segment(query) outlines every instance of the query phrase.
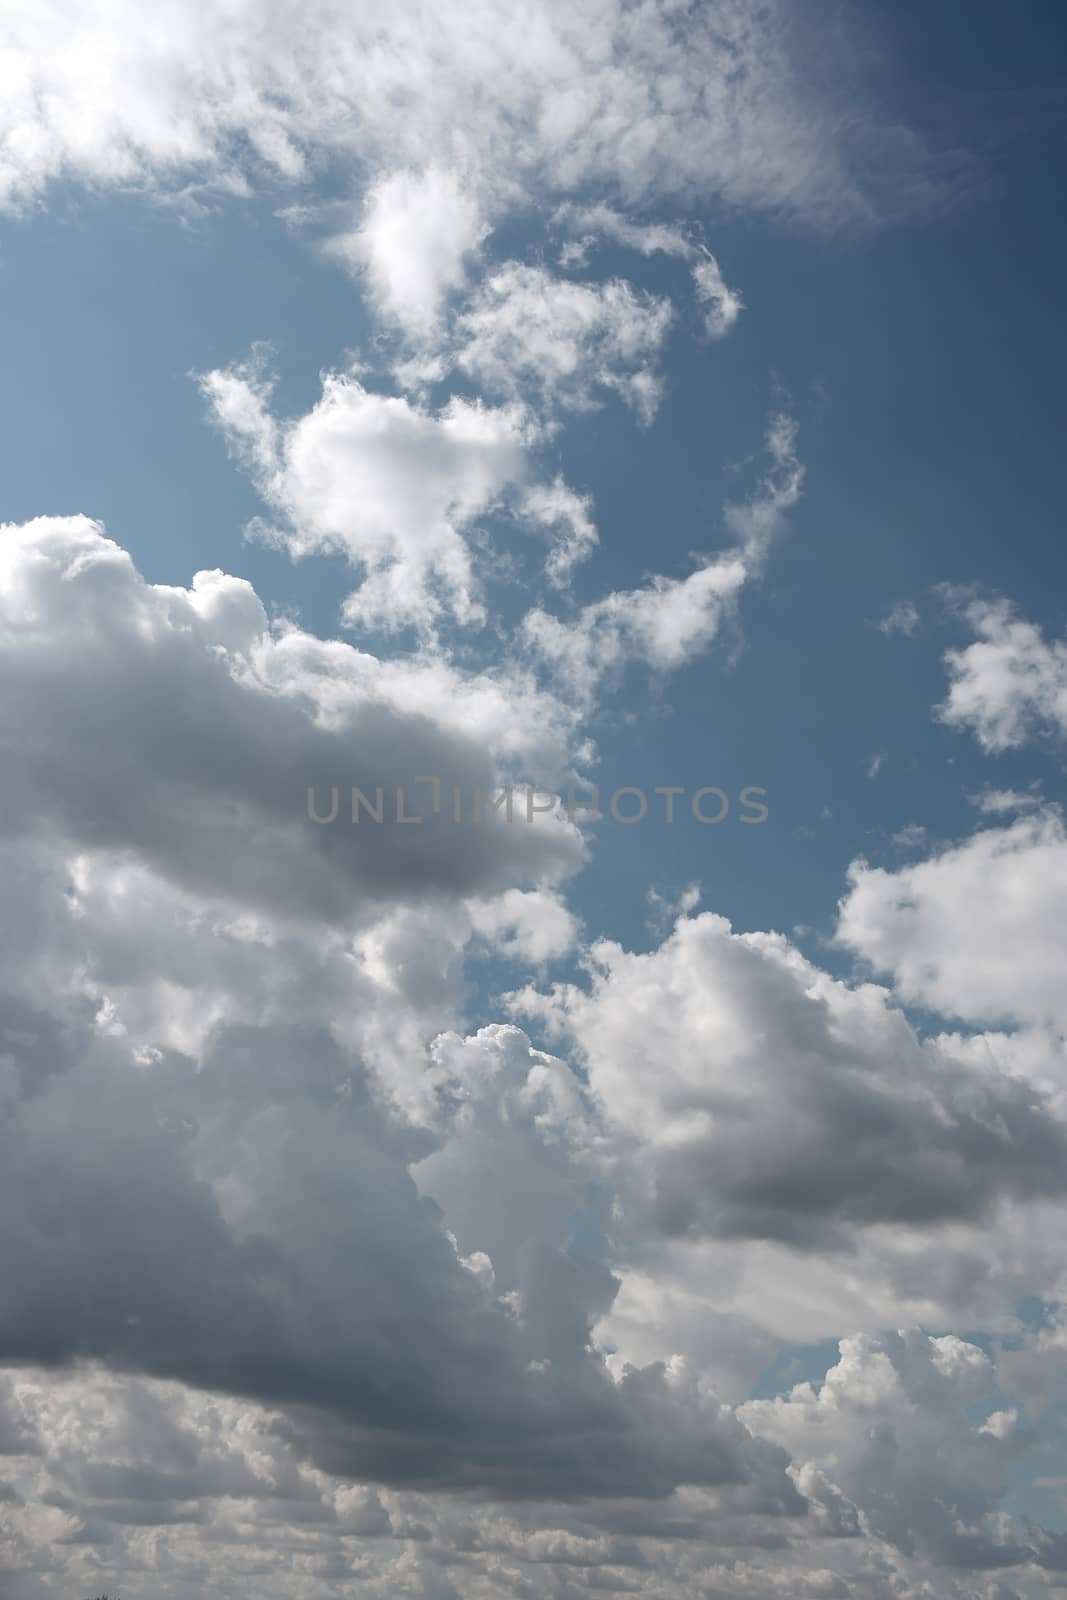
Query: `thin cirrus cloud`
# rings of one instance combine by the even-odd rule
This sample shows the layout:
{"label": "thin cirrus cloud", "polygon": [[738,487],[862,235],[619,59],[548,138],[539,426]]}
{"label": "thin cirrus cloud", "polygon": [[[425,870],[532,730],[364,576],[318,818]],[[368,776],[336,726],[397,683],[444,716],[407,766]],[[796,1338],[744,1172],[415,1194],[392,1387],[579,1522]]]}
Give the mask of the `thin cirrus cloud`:
{"label": "thin cirrus cloud", "polygon": [[640,223],[603,204],[586,207],[568,203],[558,208],[553,220],[569,232],[573,238],[563,247],[562,260],[576,263],[585,260],[591,246],[604,238],[645,255],[662,254],[679,258],[689,264],[695,298],[702,311],[705,330],[713,338],[721,338],[735,325],[744,307],[740,293],[727,285],[718,262],[709,249],[692,235],[692,231],[668,224]]}

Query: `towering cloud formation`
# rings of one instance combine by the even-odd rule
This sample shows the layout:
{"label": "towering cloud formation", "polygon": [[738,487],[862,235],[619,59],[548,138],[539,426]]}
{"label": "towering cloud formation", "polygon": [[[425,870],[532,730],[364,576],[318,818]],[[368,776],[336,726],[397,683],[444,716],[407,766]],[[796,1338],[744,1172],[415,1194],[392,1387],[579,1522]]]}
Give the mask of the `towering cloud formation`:
{"label": "towering cloud formation", "polygon": [[[675,550],[655,525],[628,568],[607,571],[613,491],[587,445],[602,426],[635,451],[671,422],[672,362],[729,362],[756,314],[711,221],[738,212],[827,230],[924,211],[938,191],[922,139],[869,108],[848,42],[824,28],[817,82],[789,6],[737,0],[459,5],[45,0],[9,19],[0,59],[0,205],[14,217],[77,185],[139,189],[186,211],[261,197],[310,243],[316,270],[345,270],[370,330],[357,355],[346,323],[320,389],[291,403],[262,346],[191,356],[207,411],[261,502],[249,534],[298,560],[340,556],[352,573],[325,636],[268,610],[248,581],[209,569],[184,586],[153,583],[90,515],[51,515],[0,527],[0,1329],[0,1590],[18,1600],[111,1589],[156,1600],[332,1600],[357,1588],[371,1600],[574,1600],[596,1593],[740,1600],[1026,1600],[1067,1565],[1045,1505],[1016,1495],[1023,1464],[1054,1430],[1064,1369],[1067,1080],[1060,916],[1066,849],[1061,815],[1028,791],[988,790],[972,833],[902,867],[853,862],[831,951],[699,911],[696,888],[646,947],[611,939],[570,888],[599,841],[563,811],[489,804],[514,785],[588,788],[613,728],[604,697],[634,664],[664,684],[741,626],[799,510],[805,481],[794,402],[777,399],[745,486],[724,492],[701,461]],[[1002,603],[969,602],[940,717],[993,753],[1063,729],[1063,650]],[[917,620],[902,606],[882,626],[910,639]],[[781,392],[760,353],[752,393]]]}

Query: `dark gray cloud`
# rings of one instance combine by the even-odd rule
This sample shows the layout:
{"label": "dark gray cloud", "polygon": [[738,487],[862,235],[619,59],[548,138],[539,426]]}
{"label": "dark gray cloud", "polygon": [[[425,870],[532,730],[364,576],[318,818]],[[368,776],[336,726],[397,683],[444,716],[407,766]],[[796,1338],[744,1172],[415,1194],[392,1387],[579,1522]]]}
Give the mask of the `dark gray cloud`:
{"label": "dark gray cloud", "polygon": [[419,1194],[408,1167],[429,1151],[428,1139],[377,1104],[358,1062],[343,1054],[326,1029],[219,1026],[200,1064],[172,1054],[145,1068],[84,1018],[67,1026],[81,1053],[39,1081],[13,1028],[5,1028],[9,1056],[24,1067],[26,1086],[6,1101],[2,1130],[0,1253],[8,1267],[0,1294],[0,1361],[63,1364],[85,1358],[283,1407],[287,1434],[329,1471],[382,1482],[494,1487],[500,1493],[667,1493],[678,1481],[737,1483],[764,1476],[784,1511],[801,1509],[779,1455],[753,1440],[716,1403],[676,1389],[655,1366],[615,1384],[588,1347],[590,1321],[614,1292],[609,1274],[584,1272],[556,1248],[534,1245],[522,1281],[537,1315],[518,1321],[460,1260],[437,1205]]}
{"label": "dark gray cloud", "polygon": [[[271,644],[263,611],[249,585],[220,574],[203,575],[189,592],[146,585],[126,555],[85,518],[65,518],[5,530],[0,583],[0,665],[6,689],[0,709],[0,825],[7,833],[58,835],[78,848],[131,853],[182,886],[231,897],[275,914],[356,921],[372,906],[487,892],[568,872],[582,859],[577,833],[560,820],[529,824],[487,811],[481,824],[453,822],[446,799],[457,786],[469,818],[475,792],[495,791],[499,775],[491,742],[463,731],[460,711],[447,723],[389,700],[365,658],[340,646],[315,670],[285,672],[298,652]],[[372,800],[383,787],[383,822],[351,822],[351,790],[358,787]],[[339,815],[329,827],[308,820],[308,787],[316,789],[318,815],[330,815],[330,790],[339,790]],[[423,817],[415,826],[396,822],[396,789],[404,789],[406,811]],[[426,777],[439,779],[446,802],[435,815]],[[334,697],[330,712],[314,698],[316,689]]]}

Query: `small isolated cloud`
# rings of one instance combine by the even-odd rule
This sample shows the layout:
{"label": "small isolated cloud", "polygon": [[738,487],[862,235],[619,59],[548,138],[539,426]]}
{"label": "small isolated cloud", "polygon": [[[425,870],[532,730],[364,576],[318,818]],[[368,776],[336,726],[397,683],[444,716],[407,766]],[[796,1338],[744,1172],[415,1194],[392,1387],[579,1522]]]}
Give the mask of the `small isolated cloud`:
{"label": "small isolated cloud", "polygon": [[890,973],[902,999],[972,1023],[1054,1024],[1067,1030],[1062,972],[1067,961],[1067,937],[1061,906],[1067,889],[1067,841],[1061,816],[1047,809],[1000,827],[985,828],[958,844],[947,846],[923,861],[890,871],[859,862],[851,868],[849,892],[841,903],[838,938],[880,972]]}
{"label": "small isolated cloud", "polygon": [[983,814],[991,814],[998,815],[1006,813],[1030,811],[1043,809],[1045,803],[1042,796],[1037,792],[987,787],[976,793],[968,796],[968,800]]}
{"label": "small isolated cloud", "polygon": [[738,293],[727,286],[715,257],[704,249],[692,270],[697,299],[703,310],[705,329],[714,338],[721,338],[735,325],[743,309],[743,303]]}
{"label": "small isolated cloud", "polygon": [[914,634],[920,621],[920,613],[912,601],[902,601],[891,607],[879,621],[877,625],[880,631],[887,637],[898,635],[910,637]]}
{"label": "small isolated cloud", "polygon": [[1067,733],[1067,640],[1048,640],[1038,626],[1020,617],[1008,601],[963,600],[961,617],[977,636],[972,644],[946,652],[945,660],[949,676],[949,693],[935,713],[944,724],[971,731],[985,751],[993,755],[1022,745],[1039,734],[1061,738]]}

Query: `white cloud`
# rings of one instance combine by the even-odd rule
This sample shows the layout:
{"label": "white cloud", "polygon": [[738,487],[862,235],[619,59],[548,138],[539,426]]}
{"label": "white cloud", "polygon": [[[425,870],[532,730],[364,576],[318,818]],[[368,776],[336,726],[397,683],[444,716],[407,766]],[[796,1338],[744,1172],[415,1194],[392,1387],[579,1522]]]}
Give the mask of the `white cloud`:
{"label": "white cloud", "polygon": [[1067,1015],[1062,980],[1067,949],[1061,906],[1067,887],[1067,834],[1057,811],[1024,816],[1008,826],[988,828],[927,858],[892,871],[857,861],[849,871],[849,890],[840,907],[837,938],[881,972],[889,972],[902,999],[972,1023],[1044,1024],[1051,1021],[1067,1031]]}
{"label": "white cloud", "polygon": [[612,674],[629,661],[641,661],[660,671],[676,669],[712,642],[749,574],[740,557],[725,557],[708,563],[685,579],[653,578],[645,588],[614,593],[585,607],[574,621],[564,621],[536,607],[524,620],[524,634],[529,647],[579,700],[592,700],[602,678]]}
{"label": "white cloud", "polygon": [[798,503],[806,472],[796,453],[797,423],[787,412],[777,411],[769,420],[764,442],[767,464],[755,490],[746,500],[727,503],[724,519],[751,568],[756,571],[784,526],[786,514]]}
{"label": "white cloud", "polygon": [[703,309],[705,330],[714,338],[721,338],[735,325],[744,307],[740,295],[727,285],[716,257],[694,235],[693,231],[673,224],[637,222],[604,204],[585,207],[569,203],[559,207],[553,220],[579,236],[564,248],[562,261],[582,266],[589,248],[600,235],[644,255],[665,254],[691,263],[691,276],[697,301]]}
{"label": "white cloud", "polygon": [[481,622],[485,614],[466,536],[473,525],[527,478],[527,449],[535,430],[521,406],[489,407],[455,397],[435,413],[407,399],[371,392],[354,377],[325,376],[322,397],[310,412],[292,423],[280,423],[270,414],[271,385],[254,366],[208,373],[200,381],[217,421],[246,464],[261,495],[285,520],[277,539],[297,558],[316,552],[340,551],[365,573],[362,584],[347,600],[344,614],[352,626],[394,628],[412,624],[427,632],[443,614],[461,623]]}
{"label": "white cloud", "polygon": [[[921,1047],[882,990],[834,983],[773,935],[734,936],[717,917],[691,918],[648,956],[595,945],[591,993],[561,991],[543,1012],[576,1041],[574,1064],[499,1024],[464,1037],[462,952],[472,939],[528,964],[568,953],[577,928],[558,892],[493,880],[492,839],[427,903],[439,856],[386,862],[389,888],[375,904],[375,861],[352,847],[317,873],[314,848],[278,827],[293,749],[411,761],[508,747],[515,762],[567,748],[568,718],[518,679],[468,676],[431,654],[392,664],[290,627],[273,633],[247,584],[207,573],[189,590],[143,584],[125,556],[85,519],[52,519],[0,534],[0,632],[5,680],[4,925],[0,933],[0,1098],[13,1140],[0,1173],[0,1230],[12,1288],[0,1308],[0,1355],[89,1356],[105,1365],[58,1376],[20,1368],[0,1389],[0,1517],[22,1600],[56,1588],[156,1586],[167,1600],[193,1600],[205,1581],[248,1595],[268,1558],[282,1600],[323,1600],[342,1581],[382,1600],[399,1593],[558,1596],[562,1584],[635,1582],[668,1600],[726,1581],[738,1595],[856,1593],[910,1531],[938,1594],[957,1595],[947,1564],[1005,1555],[1011,1539],[1052,1561],[1048,1536],[982,1526],[999,1505],[1002,1463],[1029,1437],[1024,1420],[1009,1429],[960,1341],[920,1341],[898,1384],[877,1385],[897,1346],[870,1343],[828,1385],[846,1391],[830,1428],[806,1395],[738,1415],[713,1392],[720,1378],[734,1398],[808,1316],[840,1328],[844,1307],[884,1311],[905,1271],[945,1289],[967,1250],[937,1229],[946,1213],[999,1274],[1018,1269],[1049,1288],[1026,1237],[1058,1166],[1035,1072],[999,1073],[957,1041]],[[800,1249],[825,1226],[878,1240],[903,1202],[923,1218],[897,1218],[882,1255]],[[912,1511],[909,1464],[922,1459],[930,1494],[959,1494],[972,1527]],[[561,870],[574,855],[508,838],[534,876]],[[871,1417],[899,1440],[900,1469],[882,1461],[868,1438]],[[1015,1238],[991,1228],[987,1196],[1018,1207]],[[1056,1259],[1060,1222],[1040,1231]]]}
{"label": "white cloud", "polygon": [[978,638],[964,649],[947,651],[945,659],[950,679],[949,695],[937,713],[950,726],[970,729],[986,752],[995,753],[1020,746],[1036,734],[1067,734],[1067,643],[1060,640],[1047,641],[1039,627],[1017,616],[1009,602],[973,600],[963,606],[963,616]]}
{"label": "white cloud", "polygon": [[476,200],[456,173],[433,166],[422,172],[400,171],[377,180],[366,196],[359,228],[329,239],[326,250],[354,272],[365,273],[369,297],[380,317],[399,326],[411,339],[426,339],[436,331],[446,295],[464,285],[467,261],[478,250],[488,230]]}
{"label": "white cloud", "polygon": [[688,260],[696,253],[697,247],[688,228],[670,223],[641,223],[605,204],[583,205],[569,202],[557,208],[552,220],[558,226],[577,236],[578,243],[587,248],[602,237],[645,255],[664,254]]}
{"label": "white cloud", "polygon": [[[803,79],[785,3],[532,5],[384,4],[45,0],[12,16],[0,67],[0,206],[31,205],[59,184],[138,186],[195,210],[205,189],[240,198],[270,188],[285,225],[329,224],[324,249],[358,278],[404,398],[334,372],[306,416],[281,418],[262,361],[206,374],[202,388],[289,554],[341,553],[359,574],[344,614],[353,628],[415,628],[419,647],[395,661],[270,620],[249,584],[214,570],[181,587],[149,583],[87,517],[53,517],[0,531],[0,1138],[0,1543],[12,1600],[103,1590],[194,1600],[204,1593],[320,1600],[357,1588],[371,1600],[574,1600],[589,1593],[974,1600],[973,1568],[1063,1563],[1055,1537],[1002,1514],[1007,1465],[1035,1438],[1025,1398],[999,1392],[991,1360],[960,1338],[874,1333],[900,1311],[1006,1325],[1020,1295],[1061,1291],[1066,1051],[1051,1031],[1063,826],[1046,810],[883,881],[857,867],[841,932],[897,976],[898,992],[833,980],[776,934],[738,934],[683,894],[674,931],[643,955],[583,935],[558,885],[584,861],[582,837],[558,817],[457,827],[448,794],[569,779],[590,754],[579,733],[599,680],[633,660],[668,672],[711,643],[760,573],[803,484],[792,420],[772,418],[762,480],[723,514],[729,544],[694,567],[554,616],[536,608],[494,669],[465,669],[440,643],[447,625],[483,622],[492,519],[503,513],[547,541],[546,578],[559,590],[599,543],[591,497],[533,461],[567,415],[617,395],[650,421],[674,307],[624,281],[580,282],[511,260],[476,278],[489,228],[535,210],[571,230],[571,266],[600,238],[681,264],[712,338],[735,325],[743,305],[694,227],[657,219],[664,206],[760,211],[825,226],[888,215],[922,187],[923,151],[902,128],[890,157],[870,116]],[[1058,720],[1059,646],[971,617],[1013,663],[960,653],[955,711],[991,747]],[[538,968],[575,956],[588,979],[521,996],[555,1054],[509,1022],[472,1028],[472,961]],[[861,1326],[823,1383],[737,1407],[785,1344]],[[1014,1033],[920,1039],[894,1003],[910,991],[962,1016],[1024,1024]],[[1021,1386],[1047,1396],[1063,1363],[1059,1323],[1017,1351]],[[348,794],[404,786],[419,822],[349,823]],[[1000,970],[975,912],[974,877],[1020,949]],[[425,391],[452,372],[491,397],[431,404]],[[310,821],[307,788],[340,795],[341,826]],[[827,29],[821,78],[855,62]]]}
{"label": "white cloud", "polygon": [[752,1426],[790,1448],[799,1464],[802,1457],[827,1474],[861,1515],[866,1529],[908,1555],[921,1552],[949,1570],[1020,1566],[1034,1555],[1031,1546],[997,1517],[1017,1453],[1010,1430],[998,1425],[999,1411],[980,1423],[971,1412],[984,1401],[988,1408],[996,1387],[991,1361],[980,1348],[953,1336],[932,1338],[916,1330],[874,1338],[842,1339],[839,1360],[818,1388],[804,1382],[782,1399],[750,1402],[740,1410]]}
{"label": "white cloud", "polygon": [[616,0],[583,11],[541,0],[517,29],[512,8],[496,0],[476,12],[454,2],[435,7],[432,16],[383,0],[340,12],[326,0],[281,0],[266,17],[250,0],[212,0],[191,9],[180,0],[162,0],[149,15],[137,5],[99,0],[45,0],[9,17],[0,118],[0,203],[22,203],[58,179],[167,188],[257,180],[264,168],[297,186],[327,162],[382,175],[438,169],[463,173],[472,186],[504,201],[543,184],[561,195],[602,184],[631,204],[659,195],[691,194],[826,223],[891,213],[932,189],[922,142],[898,125],[884,135],[869,104],[845,106],[862,56],[826,28],[820,42],[837,70],[838,103],[830,108],[791,57],[788,10],[739,0],[718,0],[680,29],[668,0],[657,0],[636,14]]}
{"label": "white cloud", "polygon": [[736,323],[743,309],[743,303],[738,293],[726,284],[716,258],[708,250],[703,250],[692,270],[697,299],[703,308],[705,328],[713,338],[723,337]]}
{"label": "white cloud", "polygon": [[509,262],[489,273],[455,323],[453,358],[457,366],[489,391],[514,396],[536,395],[544,406],[587,410],[596,403],[595,390],[614,391],[632,405],[646,424],[654,417],[662,384],[654,366],[672,320],[670,302],[633,289],[621,279],[587,285],[552,276],[545,268]]}
{"label": "white cloud", "polygon": [[805,1249],[846,1242],[855,1231],[881,1225],[974,1221],[995,1212],[1000,1197],[1063,1197],[1067,1132],[1051,1106],[1014,1075],[921,1042],[882,988],[841,984],[809,963],[779,934],[733,934],[725,919],[707,914],[681,919],[660,948],[636,955],[607,940],[595,943],[589,952],[590,986],[558,985],[546,995],[524,990],[512,1003],[560,1039],[572,1041],[609,1128],[617,1130],[627,1203],[666,1236],[776,1239]]}
{"label": "white cloud", "polygon": [[536,967],[568,953],[576,943],[578,922],[558,893],[543,890],[529,891],[511,889],[492,900],[469,902],[468,907],[474,932],[487,942],[493,952]]}
{"label": "white cloud", "polygon": [[520,514],[551,536],[551,544],[545,571],[555,587],[564,587],[574,566],[589,558],[598,544],[598,535],[592,516],[592,497],[578,494],[559,476],[551,483],[531,486],[520,503]]}

